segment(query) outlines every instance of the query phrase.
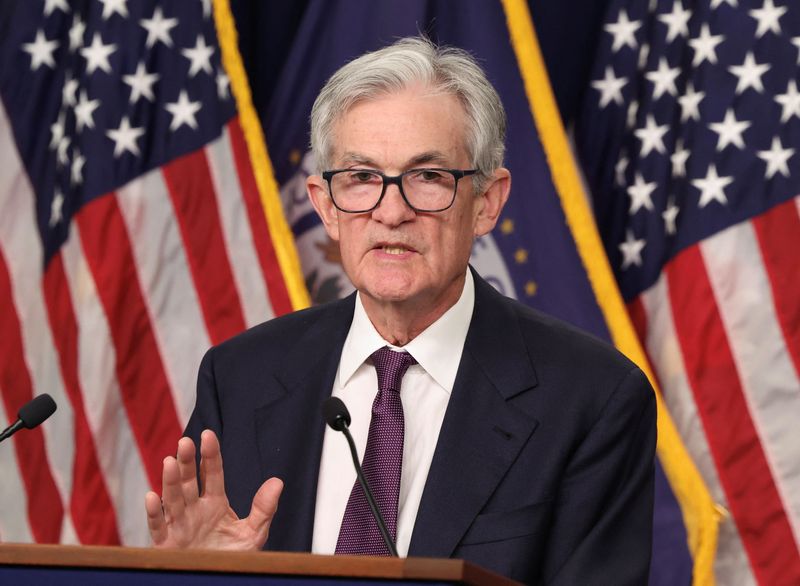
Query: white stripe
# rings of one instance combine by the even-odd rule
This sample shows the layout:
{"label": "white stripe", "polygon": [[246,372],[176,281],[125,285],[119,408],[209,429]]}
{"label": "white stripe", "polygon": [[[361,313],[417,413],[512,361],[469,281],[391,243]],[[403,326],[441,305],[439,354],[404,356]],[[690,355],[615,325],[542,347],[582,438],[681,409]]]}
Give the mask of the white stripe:
{"label": "white stripe", "polygon": [[[28,521],[27,512],[27,497],[25,487],[22,481],[16,457],[16,451],[12,446],[13,439],[8,439],[0,448],[0,468],[4,477],[0,483],[0,542],[32,542],[33,538]],[[3,401],[0,401],[0,421],[3,427],[10,421],[4,409]],[[4,390],[0,388],[0,395]]]}
{"label": "white stripe", "polygon": [[185,427],[194,405],[197,371],[203,356],[210,344],[198,297],[196,293],[169,194],[161,172],[156,169],[119,190],[117,199],[128,233],[145,302],[181,425]]}
{"label": "white stripe", "polygon": [[61,377],[58,358],[49,326],[42,290],[42,268],[43,251],[34,214],[35,196],[14,144],[4,107],[0,103],[0,159],[3,163],[3,170],[0,174],[0,244],[9,272],[13,301],[20,324],[24,358],[29,371],[34,395],[47,392],[54,398],[59,410],[43,427],[47,459],[67,514],[72,485],[72,471],[75,449],[74,442],[72,406],[66,394]]}
{"label": "white stripe", "polygon": [[[645,344],[662,391],[665,403],[683,441],[715,502],[727,508],[727,501],[719,479],[702,424],[686,374],[683,356],[675,330],[666,277],[663,273],[658,281],[649,290],[642,294],[641,298],[647,317],[647,332]],[[733,517],[729,516],[721,521],[714,568],[717,584],[737,586],[755,585],[755,581]]]}
{"label": "white stripe", "polygon": [[115,374],[116,358],[113,342],[91,272],[83,255],[79,242],[77,224],[73,224],[71,237],[62,248],[62,256],[78,327],[78,376],[83,393],[87,419],[97,447],[100,468],[105,478],[111,500],[117,512],[117,521],[123,545],[144,545],[148,542],[145,516],[141,507],[143,496],[149,488],[144,467],[128,421]]}
{"label": "white stripe", "polygon": [[205,149],[213,182],[225,242],[235,282],[241,302],[246,324],[249,327],[274,317],[274,312],[271,306],[265,280],[256,251],[249,220],[238,177],[229,134],[231,130],[226,126],[220,138],[208,145]]}
{"label": "white stripe", "polygon": [[764,267],[755,231],[748,221],[723,231],[704,241],[700,247],[742,385],[743,393],[795,538],[795,546],[800,542],[800,443],[797,439],[798,417],[800,413],[800,382],[786,347],[781,328],[776,316],[770,283]]}

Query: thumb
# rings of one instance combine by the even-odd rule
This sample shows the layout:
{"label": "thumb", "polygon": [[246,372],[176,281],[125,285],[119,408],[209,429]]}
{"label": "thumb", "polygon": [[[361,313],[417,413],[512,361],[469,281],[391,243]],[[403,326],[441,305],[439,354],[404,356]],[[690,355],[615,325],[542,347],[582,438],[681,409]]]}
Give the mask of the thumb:
{"label": "thumb", "polygon": [[252,531],[259,534],[263,533],[263,539],[261,545],[267,541],[270,525],[278,507],[279,499],[283,489],[283,483],[280,479],[273,477],[264,482],[255,495],[251,507],[250,513],[246,520],[248,525]]}

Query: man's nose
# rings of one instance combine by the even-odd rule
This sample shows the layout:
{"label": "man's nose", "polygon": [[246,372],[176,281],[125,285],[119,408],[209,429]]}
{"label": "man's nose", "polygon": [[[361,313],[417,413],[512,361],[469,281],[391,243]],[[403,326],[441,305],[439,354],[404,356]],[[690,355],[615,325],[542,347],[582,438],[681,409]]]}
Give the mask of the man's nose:
{"label": "man's nose", "polygon": [[407,204],[400,191],[399,186],[391,184],[386,187],[386,191],[379,205],[372,213],[373,219],[388,225],[396,225],[413,218],[415,214],[414,210]]}

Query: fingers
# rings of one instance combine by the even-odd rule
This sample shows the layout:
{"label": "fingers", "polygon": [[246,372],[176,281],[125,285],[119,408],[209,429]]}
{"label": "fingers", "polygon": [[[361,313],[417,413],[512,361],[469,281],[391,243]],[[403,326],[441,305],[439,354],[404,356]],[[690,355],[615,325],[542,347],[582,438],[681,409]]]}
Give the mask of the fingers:
{"label": "fingers", "polygon": [[283,489],[283,482],[277,478],[271,478],[264,482],[255,495],[251,508],[250,514],[246,520],[248,525],[253,532],[259,534],[263,533],[262,546],[268,537],[269,527],[277,510],[279,499]]}
{"label": "fingers", "polygon": [[199,491],[197,481],[196,454],[194,442],[187,437],[183,437],[178,441],[177,460],[181,490],[187,507],[198,501],[199,495]]}
{"label": "fingers", "polygon": [[162,510],[161,500],[156,493],[149,490],[145,496],[145,508],[147,516],[147,523],[151,538],[155,547],[160,545],[167,539],[167,528],[165,519]]}
{"label": "fingers", "polygon": [[162,504],[167,522],[171,522],[182,517],[186,506],[181,485],[180,474],[177,461],[174,457],[168,457],[163,460],[162,483]]}
{"label": "fingers", "polygon": [[223,467],[221,453],[219,443],[216,436],[212,430],[204,430],[201,435],[201,459],[200,466],[201,482],[203,486],[203,495],[214,496],[225,496]]}

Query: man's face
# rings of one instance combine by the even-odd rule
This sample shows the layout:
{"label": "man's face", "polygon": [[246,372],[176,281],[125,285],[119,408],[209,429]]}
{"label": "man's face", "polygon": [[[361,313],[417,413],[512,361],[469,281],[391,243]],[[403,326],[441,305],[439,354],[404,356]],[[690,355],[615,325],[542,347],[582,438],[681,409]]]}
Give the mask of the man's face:
{"label": "man's face", "polygon": [[[320,177],[309,178],[309,192],[331,238],[339,242],[344,269],[355,286],[368,301],[397,303],[412,302],[419,312],[439,313],[454,303],[460,294],[474,236],[484,234],[493,228],[499,210],[487,210],[486,197],[476,197],[471,178],[461,179],[453,206],[444,212],[420,213],[414,211],[404,202],[397,186],[389,186],[379,206],[370,213],[350,214],[334,209]],[[465,113],[457,97],[415,88],[356,104],[336,123],[333,139],[332,167],[337,169],[364,168],[378,170],[388,175],[396,175],[413,168],[432,167],[468,170],[470,162],[464,139]]]}

